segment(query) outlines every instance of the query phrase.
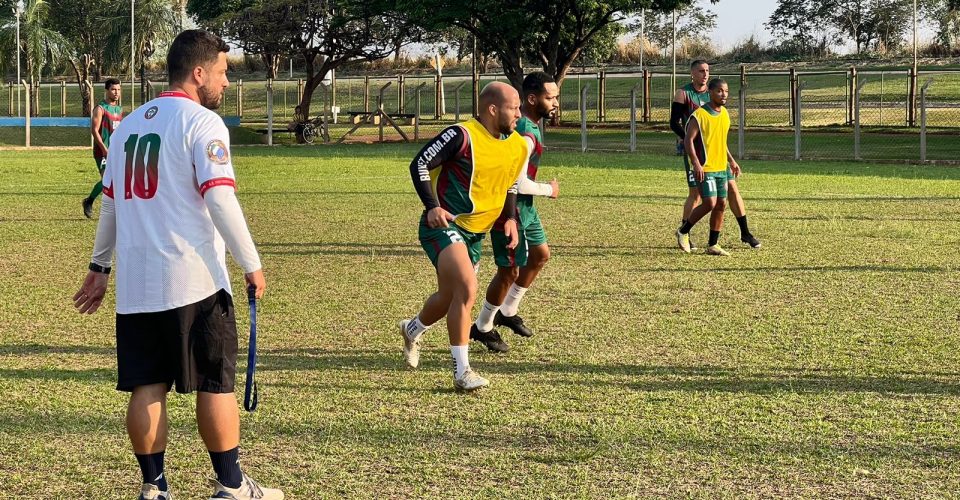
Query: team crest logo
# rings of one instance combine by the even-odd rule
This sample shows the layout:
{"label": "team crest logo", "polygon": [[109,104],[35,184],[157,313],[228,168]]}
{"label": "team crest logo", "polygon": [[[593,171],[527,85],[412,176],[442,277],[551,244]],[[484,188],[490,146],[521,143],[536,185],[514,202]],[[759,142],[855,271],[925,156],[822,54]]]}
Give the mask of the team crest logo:
{"label": "team crest logo", "polygon": [[151,106],[145,113],[144,117],[149,120],[156,116],[158,109],[156,106]]}
{"label": "team crest logo", "polygon": [[213,162],[219,164],[226,164],[229,160],[229,153],[224,142],[220,140],[211,140],[206,147],[206,151],[209,159]]}

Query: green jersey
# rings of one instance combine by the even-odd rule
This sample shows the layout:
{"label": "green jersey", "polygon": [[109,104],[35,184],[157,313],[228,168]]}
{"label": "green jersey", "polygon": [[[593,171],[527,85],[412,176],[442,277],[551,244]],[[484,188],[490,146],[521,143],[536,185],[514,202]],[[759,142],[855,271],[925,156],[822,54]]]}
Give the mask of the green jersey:
{"label": "green jersey", "polygon": [[702,93],[695,90],[692,83],[688,83],[681,88],[684,93],[684,103],[687,108],[683,123],[686,124],[686,122],[696,109],[700,108],[710,101],[710,95],[709,90],[705,89]]}
{"label": "green jersey", "polygon": [[101,120],[99,132],[102,140],[105,146],[109,148],[110,142],[110,138],[112,134],[116,129],[122,119],[123,112],[121,106],[117,105],[112,105],[104,100],[97,105],[103,110],[103,115]]}
{"label": "green jersey", "polygon": [[[531,139],[534,145],[525,172],[527,177],[531,180],[535,181],[543,151],[542,138],[541,132],[537,124],[525,116],[524,116],[517,122],[516,131],[521,137],[526,137]],[[528,194],[519,194],[517,200],[519,204],[532,205],[533,201],[533,196]]]}

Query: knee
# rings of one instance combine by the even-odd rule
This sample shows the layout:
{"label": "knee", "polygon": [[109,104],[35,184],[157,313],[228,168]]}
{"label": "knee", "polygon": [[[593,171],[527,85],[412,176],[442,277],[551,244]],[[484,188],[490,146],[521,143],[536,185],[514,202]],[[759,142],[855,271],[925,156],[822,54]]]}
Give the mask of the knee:
{"label": "knee", "polygon": [[509,267],[502,267],[498,268],[498,273],[502,281],[511,284],[516,281],[519,276],[519,268],[516,266]]}
{"label": "knee", "polygon": [[537,251],[531,251],[528,257],[528,267],[539,269],[545,266],[545,264],[551,259],[551,253],[549,248],[546,244],[535,247]]}
{"label": "knee", "polygon": [[717,198],[713,197],[702,198],[702,206],[710,210],[714,210],[717,205]]}
{"label": "knee", "polygon": [[726,204],[726,200],[722,198],[716,200],[716,202],[712,209],[712,210],[721,212],[725,210]]}
{"label": "knee", "polygon": [[458,283],[453,292],[453,301],[464,305],[471,308],[474,303],[477,294],[478,286],[476,279],[466,279]]}

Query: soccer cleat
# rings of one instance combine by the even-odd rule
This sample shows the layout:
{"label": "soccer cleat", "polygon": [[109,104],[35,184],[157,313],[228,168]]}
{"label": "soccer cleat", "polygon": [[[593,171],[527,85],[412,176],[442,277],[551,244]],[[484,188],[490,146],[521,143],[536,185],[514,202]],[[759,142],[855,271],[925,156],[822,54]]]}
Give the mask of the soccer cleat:
{"label": "soccer cleat", "polygon": [[689,234],[682,233],[678,230],[676,234],[679,248],[686,253],[691,253],[691,245],[690,241]]}
{"label": "soccer cleat", "polygon": [[756,237],[752,235],[742,236],[741,239],[742,242],[750,246],[751,248],[756,249],[761,248],[761,243]]}
{"label": "soccer cleat", "polygon": [[505,343],[495,328],[488,332],[481,332],[475,324],[472,324],[470,332],[470,339],[475,340],[483,344],[491,351],[501,353],[509,351],[509,345]]}
{"label": "soccer cleat", "polygon": [[142,486],[140,495],[137,500],[172,500],[172,496],[169,490],[165,491],[159,489],[157,485],[150,483],[144,483]]}
{"label": "soccer cleat", "polygon": [[505,326],[511,330],[516,334],[525,337],[530,337],[534,334],[524,323],[523,319],[519,315],[509,316],[505,316],[498,310],[493,321],[495,326]]}
{"label": "soccer cleat", "polygon": [[490,381],[482,377],[471,369],[468,368],[459,379],[455,377],[454,382],[455,389],[459,391],[471,391],[479,389],[490,385]]}
{"label": "soccer cleat", "polygon": [[93,215],[93,206],[94,200],[89,198],[84,198],[82,201],[82,207],[84,216],[89,219],[92,219]]}
{"label": "soccer cleat", "polygon": [[243,473],[241,484],[238,488],[227,488],[214,479],[210,479],[210,483],[215,489],[209,500],[284,500],[284,495],[281,490],[262,487],[245,473]]}
{"label": "soccer cleat", "polygon": [[404,340],[403,354],[406,364],[411,368],[417,368],[419,364],[421,341],[422,334],[417,336],[415,339],[410,339],[407,333],[407,325],[409,324],[409,320],[401,320],[399,324],[400,333]]}
{"label": "soccer cleat", "polygon": [[708,247],[705,251],[708,255],[723,256],[730,256],[730,253],[721,248],[719,244],[715,244]]}

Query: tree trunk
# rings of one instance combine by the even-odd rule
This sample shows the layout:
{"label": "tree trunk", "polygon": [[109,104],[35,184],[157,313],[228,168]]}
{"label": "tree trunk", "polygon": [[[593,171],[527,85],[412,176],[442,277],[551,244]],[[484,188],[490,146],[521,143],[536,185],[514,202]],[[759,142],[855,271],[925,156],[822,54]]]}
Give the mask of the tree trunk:
{"label": "tree trunk", "polygon": [[[309,120],[311,103],[313,94],[322,81],[324,74],[334,68],[325,61],[320,66],[319,70],[315,71],[316,66],[314,57],[308,55],[305,57],[307,74],[307,78],[304,84],[303,93],[299,102],[295,109],[293,119],[296,124],[304,123]],[[302,127],[295,127],[297,143],[304,143],[302,132]]]}
{"label": "tree trunk", "polygon": [[266,77],[269,79],[276,79],[279,69],[279,57],[277,54],[269,53],[262,53],[261,56],[266,68]]}
{"label": "tree trunk", "polygon": [[93,60],[87,53],[80,57],[80,63],[71,58],[69,61],[75,72],[81,96],[82,102],[81,116],[86,117],[90,115],[91,103],[92,97],[89,84],[90,70]]}
{"label": "tree trunk", "polygon": [[501,65],[505,75],[508,79],[512,86],[516,88],[518,92],[522,92],[522,83],[524,76],[519,54],[514,50],[508,51],[500,51],[500,57]]}

